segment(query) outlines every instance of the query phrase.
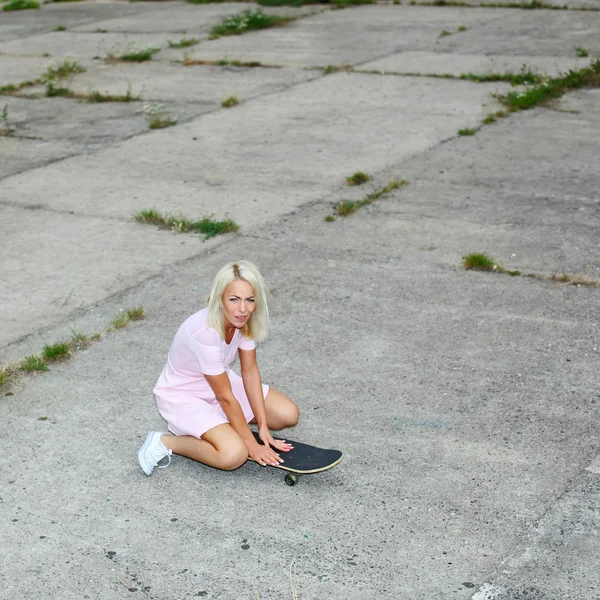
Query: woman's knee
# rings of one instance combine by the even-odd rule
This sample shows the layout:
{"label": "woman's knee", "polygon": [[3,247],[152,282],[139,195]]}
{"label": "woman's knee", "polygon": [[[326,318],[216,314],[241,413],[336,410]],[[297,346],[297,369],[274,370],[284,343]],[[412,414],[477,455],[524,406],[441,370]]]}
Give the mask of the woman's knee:
{"label": "woman's knee", "polygon": [[290,402],[291,406],[289,406],[285,416],[286,423],[286,427],[290,427],[294,426],[298,423],[299,417],[299,410],[298,406],[294,403]]}
{"label": "woman's knee", "polygon": [[239,444],[237,443],[219,450],[220,468],[224,470],[235,470],[244,464],[248,458],[248,451],[242,440]]}

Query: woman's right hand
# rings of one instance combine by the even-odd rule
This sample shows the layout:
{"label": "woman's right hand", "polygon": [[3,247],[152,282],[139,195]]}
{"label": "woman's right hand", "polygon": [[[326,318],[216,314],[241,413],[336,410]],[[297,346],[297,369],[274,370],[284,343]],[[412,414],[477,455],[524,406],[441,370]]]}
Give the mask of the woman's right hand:
{"label": "woman's right hand", "polygon": [[268,465],[275,466],[284,462],[282,458],[271,448],[268,446],[262,445],[255,442],[248,448],[249,456],[259,464],[259,465],[264,466]]}

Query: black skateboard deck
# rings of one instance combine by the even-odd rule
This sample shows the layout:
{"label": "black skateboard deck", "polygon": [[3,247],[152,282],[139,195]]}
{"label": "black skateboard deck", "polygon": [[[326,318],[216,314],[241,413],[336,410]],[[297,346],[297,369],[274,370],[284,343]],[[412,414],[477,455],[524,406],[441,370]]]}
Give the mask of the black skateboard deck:
{"label": "black skateboard deck", "polygon": [[[316,473],[330,469],[336,465],[341,461],[343,456],[342,452],[338,450],[324,449],[291,440],[286,440],[287,443],[291,444],[294,448],[288,452],[281,452],[276,449],[273,449],[280,455],[284,462],[278,466],[266,465],[286,471],[285,480],[286,484],[292,486],[296,484],[300,475]],[[263,445],[257,433],[253,431],[254,436],[258,443]]]}

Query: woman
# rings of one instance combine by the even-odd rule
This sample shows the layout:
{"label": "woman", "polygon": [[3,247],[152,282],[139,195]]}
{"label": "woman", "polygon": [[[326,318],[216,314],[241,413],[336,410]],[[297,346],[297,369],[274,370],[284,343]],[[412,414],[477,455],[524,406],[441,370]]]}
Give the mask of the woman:
{"label": "woman", "polygon": [[[166,364],[154,390],[159,411],[173,435],[160,432],[150,432],[138,453],[139,462],[146,475],[150,475],[160,460],[175,453],[223,470],[233,470],[244,464],[249,457],[261,465],[275,465],[284,461],[276,450],[286,452],[292,448],[288,443],[274,439],[268,431],[296,425],[299,415],[297,406],[281,392],[262,384],[256,358],[255,341],[262,341],[267,335],[269,318],[264,281],[256,266],[247,260],[228,264],[219,271],[214,280],[207,307],[188,318],[180,327],[172,343]],[[228,367],[239,353],[242,377]],[[263,446],[256,441],[247,423],[256,423]]]}

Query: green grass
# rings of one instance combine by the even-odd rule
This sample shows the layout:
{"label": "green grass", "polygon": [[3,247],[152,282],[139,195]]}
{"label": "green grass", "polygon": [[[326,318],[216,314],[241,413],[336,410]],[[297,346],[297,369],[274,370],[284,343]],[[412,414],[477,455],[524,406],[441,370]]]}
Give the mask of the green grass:
{"label": "green grass", "polygon": [[511,83],[514,86],[518,85],[535,84],[544,81],[544,77],[532,71],[525,65],[523,65],[519,73],[505,72],[507,73],[491,73],[480,75],[470,73],[463,73],[460,77],[461,79],[470,80],[478,83],[487,82],[494,82],[503,81]]}
{"label": "green grass", "polygon": [[220,221],[212,219],[212,215],[208,215],[197,221],[192,221],[182,216],[178,216],[163,214],[154,209],[140,211],[132,216],[136,221],[155,225],[163,229],[167,229],[183,233],[188,232],[200,233],[204,235],[204,239],[208,239],[220,234],[234,232],[239,230],[239,226],[231,219],[227,219]]}
{"label": "green grass", "polygon": [[74,344],[78,345],[87,344],[89,340],[88,336],[79,331],[72,328],[71,331],[72,337],[71,339]]}
{"label": "green grass", "polygon": [[150,121],[149,126],[150,129],[161,129],[173,126],[177,124],[177,119],[172,119],[155,117]]}
{"label": "green grass", "polygon": [[234,106],[240,103],[239,99],[235,96],[229,96],[229,97],[223,100],[221,104],[221,106],[225,108],[229,108]]}
{"label": "green grass", "polygon": [[553,100],[559,98],[568,91],[585,87],[600,87],[600,58],[589,66],[576,71],[570,71],[565,75],[554,78],[548,78],[539,85],[530,87],[523,91],[517,91],[497,96],[500,102],[506,106],[510,111],[525,110],[532,108],[537,105],[544,105]]}
{"label": "green grass", "polygon": [[68,88],[61,87],[57,87],[52,83],[50,82],[46,84],[46,97],[69,97],[73,95],[73,92]]}
{"label": "green grass", "polygon": [[497,119],[495,115],[493,114],[489,114],[483,119],[482,123],[485,124],[491,124],[497,121]]}
{"label": "green grass", "polygon": [[42,82],[39,80],[34,80],[30,81],[25,81],[18,84],[9,84],[4,86],[0,86],[0,94],[5,95],[13,95],[18,92],[22,89],[27,87],[31,87],[39,84]]}
{"label": "green grass", "polygon": [[141,305],[136,307],[129,309],[126,310],[126,314],[130,320],[139,320],[144,319],[145,315],[144,309]]}
{"label": "green grass", "polygon": [[122,328],[124,327],[129,323],[130,319],[128,315],[124,312],[120,312],[111,322],[112,327],[116,329]]}
{"label": "green grass", "polygon": [[322,69],[325,76],[326,75],[341,72],[352,72],[354,69],[354,65],[345,64],[343,65],[328,65],[324,67],[317,67]]}
{"label": "green grass", "polygon": [[9,381],[10,377],[10,371],[7,369],[0,369],[0,387],[4,385]]}
{"label": "green grass", "polygon": [[40,5],[37,1],[33,0],[11,0],[2,7],[2,11],[12,11],[34,9],[39,9]]}
{"label": "green grass", "polygon": [[350,176],[346,177],[345,182],[346,180],[346,185],[351,186],[356,186],[361,185],[365,183],[371,179],[371,176],[361,171],[357,171]]}
{"label": "green grass", "polygon": [[209,38],[214,39],[222,36],[235,35],[239,35],[252,30],[258,30],[280,25],[293,20],[293,18],[267,14],[258,9],[254,11],[248,10],[238,14],[227,17],[218,25],[212,28]]}
{"label": "green grass", "polygon": [[468,254],[463,257],[463,265],[466,269],[471,270],[493,271],[496,267],[494,259],[483,253],[476,252]]}
{"label": "green grass", "polygon": [[70,352],[69,343],[57,343],[52,345],[45,345],[42,351],[42,355],[44,359],[49,361],[53,361],[68,357]]}
{"label": "green grass", "polygon": [[576,56],[579,57],[588,57],[589,55],[589,51],[586,49],[582,47],[576,47],[575,50]]}
{"label": "green grass", "polygon": [[55,28],[55,31],[65,31],[67,30],[66,26],[60,25]]}
{"label": "green grass", "polygon": [[86,72],[86,69],[80,65],[76,61],[66,57],[63,61],[52,65],[48,66],[45,72],[40,76],[40,80],[42,83],[55,82],[72,76],[76,74]]}
{"label": "green grass", "polygon": [[116,102],[131,102],[139,99],[139,96],[134,96],[130,87],[125,94],[110,94],[102,93],[96,90],[91,91],[88,93],[79,95],[81,99],[85,99],[93,103]]}
{"label": "green grass", "polygon": [[362,200],[343,200],[333,204],[334,214],[329,216],[333,218],[325,218],[326,221],[331,221],[335,219],[335,216],[347,216],[355,212],[360,208],[371,204],[375,201],[391,192],[404,186],[408,183],[406,180],[398,179],[391,179],[387,185],[366,195]]}
{"label": "green grass", "polygon": [[440,32],[439,37],[443,37],[452,35],[452,32],[449,31],[445,29]]}
{"label": "green grass", "polygon": [[43,358],[39,356],[31,355],[25,358],[19,365],[19,370],[27,372],[44,372],[49,370]]}
{"label": "green grass", "polygon": [[139,46],[131,42],[125,49],[115,48],[108,53],[106,60],[109,62],[117,61],[132,62],[143,62],[151,60],[154,54],[158,53],[161,49],[160,47],[146,46]]}
{"label": "green grass", "polygon": [[476,133],[475,129],[469,128],[463,128],[459,130],[458,131],[458,135],[461,136],[472,136]]}
{"label": "green grass", "polygon": [[170,48],[185,48],[190,47],[199,43],[199,40],[196,38],[187,38],[183,37],[179,42],[175,42],[169,41],[168,44]]}
{"label": "green grass", "polygon": [[460,25],[457,29],[458,32],[463,32],[467,31],[468,28],[466,26],[462,25]]}

